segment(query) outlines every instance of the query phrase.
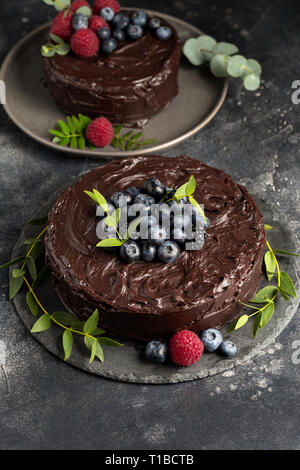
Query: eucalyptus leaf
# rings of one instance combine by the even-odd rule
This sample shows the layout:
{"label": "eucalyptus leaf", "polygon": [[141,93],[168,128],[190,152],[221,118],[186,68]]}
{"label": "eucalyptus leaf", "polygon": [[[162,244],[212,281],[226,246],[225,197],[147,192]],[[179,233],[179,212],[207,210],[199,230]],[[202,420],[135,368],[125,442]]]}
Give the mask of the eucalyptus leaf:
{"label": "eucalyptus leaf", "polygon": [[237,53],[238,52],[238,48],[234,44],[226,42],[219,42],[213,47],[212,52],[213,56],[220,55],[225,55],[230,56]]}
{"label": "eucalyptus leaf", "polygon": [[246,65],[246,66],[250,71],[259,76],[262,72],[262,69],[260,65],[257,60],[252,59],[248,59]]}
{"label": "eucalyptus leaf", "polygon": [[226,77],[227,75],[227,63],[226,56],[219,54],[214,56],[210,62],[210,69],[213,74],[217,77]]}
{"label": "eucalyptus leaf", "polygon": [[244,86],[247,90],[252,91],[254,91],[258,89],[260,85],[260,80],[259,76],[253,73],[249,73],[251,74],[246,75],[243,81]]}
{"label": "eucalyptus leaf", "polygon": [[198,43],[199,38],[189,38],[185,43],[183,47],[183,53],[193,65],[198,66],[202,65],[206,60],[206,56],[205,55],[199,46]]}
{"label": "eucalyptus leaf", "polygon": [[247,59],[244,57],[240,55],[236,55],[232,57],[231,57],[228,63],[227,70],[228,74],[232,76],[233,77],[240,77],[243,73],[243,69],[242,67],[247,64]]}

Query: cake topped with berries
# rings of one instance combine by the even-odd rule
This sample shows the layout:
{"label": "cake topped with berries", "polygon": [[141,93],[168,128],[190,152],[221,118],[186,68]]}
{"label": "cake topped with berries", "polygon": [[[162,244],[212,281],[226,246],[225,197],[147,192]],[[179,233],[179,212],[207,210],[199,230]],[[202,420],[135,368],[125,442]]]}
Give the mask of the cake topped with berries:
{"label": "cake topped with berries", "polygon": [[[88,318],[95,308],[99,308],[101,328],[113,335],[146,341],[156,339],[167,339],[178,330],[191,330],[198,333],[209,328],[218,328],[234,319],[240,312],[242,304],[253,297],[261,278],[261,269],[265,244],[265,234],[262,216],[255,202],[244,187],[235,183],[230,176],[219,170],[186,156],[174,158],[155,156],[144,156],[114,161],[92,170],[61,195],[49,213],[47,234],[45,238],[46,258],[52,272],[56,292],[67,309],[83,319]],[[152,204],[159,207],[177,205],[180,218],[180,229],[175,232],[174,215],[172,219],[169,233],[159,217],[152,215]],[[145,209],[148,230],[146,238],[139,239],[137,235],[136,214],[130,212],[135,204]],[[186,229],[189,223],[196,226],[194,237],[200,243],[195,246],[187,246],[187,242],[193,242]],[[182,201],[188,207],[192,205],[198,212],[191,211],[190,219],[186,219],[181,209]],[[126,199],[127,224],[122,232],[120,218]]]}
{"label": "cake topped with berries", "polygon": [[117,0],[95,0],[93,6],[84,0],[76,0],[67,8],[58,13],[50,28],[48,45],[42,48],[46,78],[52,96],[63,113],[72,115],[81,113],[92,118],[104,116],[114,124],[123,124],[133,127],[142,127],[150,119],[166,107],[178,93],[178,71],[181,52],[181,47],[176,30],[166,21],[158,17],[151,17],[143,10],[122,10]]}

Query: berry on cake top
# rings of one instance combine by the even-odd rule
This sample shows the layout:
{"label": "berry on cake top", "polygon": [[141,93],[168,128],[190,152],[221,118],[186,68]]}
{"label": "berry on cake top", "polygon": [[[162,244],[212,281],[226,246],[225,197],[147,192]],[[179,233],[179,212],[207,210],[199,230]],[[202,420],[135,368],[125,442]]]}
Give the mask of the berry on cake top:
{"label": "berry on cake top", "polygon": [[127,11],[122,11],[119,3],[115,0],[94,0],[92,7],[86,0],[76,0],[64,9],[60,11],[53,21],[50,30],[50,39],[55,42],[58,37],[61,41],[69,44],[70,48],[62,48],[57,49],[53,47],[54,52],[63,55],[68,54],[70,49],[76,55],[81,58],[89,58],[99,54],[110,54],[118,47],[118,43],[126,41],[135,41],[142,38],[148,30],[155,35],[158,40],[164,41],[170,38],[173,33],[169,26],[162,24],[162,20],[155,18],[149,18],[145,11],[139,10],[131,12]]}

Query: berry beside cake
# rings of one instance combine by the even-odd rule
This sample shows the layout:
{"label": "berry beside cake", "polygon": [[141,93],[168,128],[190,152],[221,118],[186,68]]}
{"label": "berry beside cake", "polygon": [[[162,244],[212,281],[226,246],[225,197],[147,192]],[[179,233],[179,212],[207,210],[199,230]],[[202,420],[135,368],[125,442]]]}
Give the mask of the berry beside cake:
{"label": "berry beside cake", "polygon": [[[88,318],[97,307],[100,312],[100,326],[114,336],[145,341],[167,339],[180,330],[189,330],[199,333],[209,328],[218,328],[231,321],[239,314],[243,302],[249,301],[256,291],[261,278],[261,271],[265,245],[265,234],[262,216],[256,204],[245,188],[237,184],[223,172],[186,156],[174,158],[141,156],[112,162],[92,170],[61,195],[49,213],[49,223],[45,239],[46,258],[52,272],[55,290],[65,307],[82,319]],[[103,216],[93,197],[99,193],[106,204],[107,214],[114,214],[123,208],[120,204],[120,193],[126,198],[130,208],[132,200],[148,207],[149,197],[159,205],[163,199],[170,207],[174,202],[171,192],[186,185],[192,178],[195,182],[193,200],[203,205],[200,245],[195,249],[187,249],[184,241],[171,230],[171,237],[163,236],[158,223],[153,227],[158,239],[138,242],[130,238],[121,246],[100,246],[98,228]],[[119,236],[114,235],[118,220],[109,224],[106,238],[118,240]],[[148,214],[150,226],[153,221]],[[180,207],[181,200],[175,202]],[[128,245],[135,248],[124,249]],[[142,251],[145,245],[148,252]]]}
{"label": "berry beside cake", "polygon": [[[60,12],[52,23],[48,47],[44,48],[44,69],[49,89],[54,100],[64,114],[76,115],[81,113],[90,117],[106,116],[113,124],[124,124],[130,127],[142,127],[154,116],[165,108],[178,93],[178,72],[181,53],[181,47],[176,30],[166,20],[156,17],[150,17],[143,11],[120,10],[120,6],[116,0],[94,0],[93,13],[90,4],[83,0],[76,0],[69,8]],[[64,43],[62,47],[59,43],[60,39]],[[54,46],[56,41],[60,47]]]}

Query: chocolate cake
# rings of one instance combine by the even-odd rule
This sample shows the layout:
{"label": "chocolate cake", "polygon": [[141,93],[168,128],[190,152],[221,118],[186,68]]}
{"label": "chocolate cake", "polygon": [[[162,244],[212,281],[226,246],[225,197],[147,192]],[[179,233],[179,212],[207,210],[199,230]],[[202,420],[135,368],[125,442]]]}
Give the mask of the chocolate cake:
{"label": "chocolate cake", "polygon": [[[96,307],[100,310],[100,326],[112,335],[145,341],[170,337],[175,332],[182,329],[189,329],[198,333],[210,327],[220,327],[235,318],[242,308],[239,301],[247,302],[256,292],[261,276],[261,270],[265,244],[265,234],[263,220],[256,203],[243,186],[237,184],[223,172],[186,156],[171,158],[154,156],[131,158],[112,162],[91,171],[61,195],[49,213],[49,224],[45,239],[46,258],[53,275],[54,288],[66,308],[82,319],[88,318]],[[96,205],[83,191],[95,188],[108,199],[113,192],[126,189],[130,186],[142,186],[144,179],[158,177],[165,185],[177,187],[185,183],[192,174],[196,178],[197,186],[194,195],[198,202],[204,204],[205,212],[211,222],[203,249],[196,251],[183,251],[175,263],[165,264],[155,262],[147,263],[142,261],[126,264],[117,255],[102,248],[97,248],[96,223]]]}
{"label": "chocolate cake", "polygon": [[71,51],[67,56],[55,55],[51,57],[44,57],[44,68],[49,89],[53,98],[64,114],[71,115],[83,114],[92,118],[104,116],[114,124],[124,124],[130,127],[142,127],[154,116],[165,108],[178,93],[178,71],[181,52],[181,47],[176,30],[163,19],[162,24],[169,27],[172,31],[171,37],[165,40],[161,40],[156,36],[155,31],[148,28],[140,39],[133,41],[129,39],[118,43],[117,48],[110,54],[101,53],[90,58],[80,58]]}

